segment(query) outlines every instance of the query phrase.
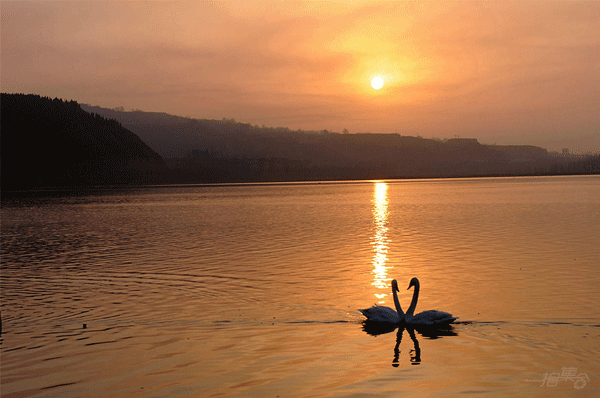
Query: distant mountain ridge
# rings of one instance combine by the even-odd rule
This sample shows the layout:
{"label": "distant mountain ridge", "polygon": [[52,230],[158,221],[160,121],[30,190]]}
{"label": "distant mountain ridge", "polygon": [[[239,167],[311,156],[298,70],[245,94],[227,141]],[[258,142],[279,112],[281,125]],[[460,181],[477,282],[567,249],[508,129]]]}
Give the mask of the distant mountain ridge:
{"label": "distant mountain ridge", "polygon": [[126,127],[137,134],[152,148],[166,159],[187,157],[194,150],[208,153],[225,159],[284,159],[302,164],[307,168],[346,168],[351,175],[351,170],[361,170],[360,175],[369,175],[364,170],[370,170],[382,178],[475,175],[491,175],[517,172],[523,161],[538,163],[548,161],[549,157],[547,150],[533,146],[502,146],[482,145],[476,139],[456,138],[445,141],[393,134],[343,134],[326,131],[294,131],[283,127],[271,128],[236,122],[232,119],[215,120],[195,119],[154,112],[133,111],[127,112],[121,109],[108,109],[94,106],[82,105],[84,109],[118,120]]}
{"label": "distant mountain ridge", "polygon": [[118,121],[84,111],[77,102],[23,94],[8,94],[2,93],[0,103],[3,153],[2,189],[26,189],[37,187],[147,183],[164,174],[166,167],[164,160],[135,134],[123,127]]}

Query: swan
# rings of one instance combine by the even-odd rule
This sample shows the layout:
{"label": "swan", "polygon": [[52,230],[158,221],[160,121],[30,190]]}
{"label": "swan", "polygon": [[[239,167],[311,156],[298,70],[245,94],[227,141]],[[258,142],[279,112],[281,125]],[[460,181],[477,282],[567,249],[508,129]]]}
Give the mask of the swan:
{"label": "swan", "polygon": [[417,303],[420,289],[420,281],[416,278],[412,278],[407,289],[408,290],[414,286],[413,298],[404,318],[406,324],[417,326],[440,326],[447,325],[454,322],[457,318],[446,312],[434,310],[430,310],[419,313],[415,316],[414,313]]}
{"label": "swan", "polygon": [[397,293],[399,290],[398,285],[396,280],[393,280],[391,284],[392,288],[394,303],[397,310],[384,306],[378,306],[377,304],[367,309],[358,309],[367,319],[367,321],[374,322],[398,324],[404,320],[405,315],[400,305]]}

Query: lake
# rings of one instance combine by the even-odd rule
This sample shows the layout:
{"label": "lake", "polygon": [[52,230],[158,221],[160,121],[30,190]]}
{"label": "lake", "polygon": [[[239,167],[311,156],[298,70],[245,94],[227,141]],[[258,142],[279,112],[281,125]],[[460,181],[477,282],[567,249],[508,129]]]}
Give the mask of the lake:
{"label": "lake", "polygon": [[[250,396],[261,397],[598,396],[600,388],[600,176],[491,178],[145,187],[36,192],[2,199],[1,338],[1,393],[3,397],[187,397]],[[406,290],[412,277],[418,277],[422,287],[416,312],[435,308],[460,317],[451,330],[430,332],[400,328],[375,332],[362,326],[364,317],[356,310],[378,304],[393,307],[390,280],[398,280],[400,302],[406,311],[414,290]]]}

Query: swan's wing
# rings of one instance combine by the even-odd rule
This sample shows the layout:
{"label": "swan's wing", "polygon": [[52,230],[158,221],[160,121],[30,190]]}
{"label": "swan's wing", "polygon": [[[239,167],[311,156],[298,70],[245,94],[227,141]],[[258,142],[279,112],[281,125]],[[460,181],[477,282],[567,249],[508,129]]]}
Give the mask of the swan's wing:
{"label": "swan's wing", "polygon": [[375,308],[375,306],[373,306],[373,307],[365,309],[361,309],[357,310],[360,311],[366,318],[370,318],[369,317],[372,313],[373,308]]}
{"label": "swan's wing", "polygon": [[368,321],[376,322],[397,323],[401,323],[402,319],[395,309],[384,306],[379,306],[375,305],[367,309],[359,309],[360,312],[366,317]]}
{"label": "swan's wing", "polygon": [[446,312],[434,310],[429,310],[420,313],[414,316],[411,321],[412,324],[429,325],[440,325],[453,323],[457,318],[450,314]]}
{"label": "swan's wing", "polygon": [[359,309],[359,310],[365,317],[370,318],[378,316],[381,317],[387,317],[391,315],[393,311],[397,316],[397,312],[388,307],[382,306],[374,305],[367,309]]}

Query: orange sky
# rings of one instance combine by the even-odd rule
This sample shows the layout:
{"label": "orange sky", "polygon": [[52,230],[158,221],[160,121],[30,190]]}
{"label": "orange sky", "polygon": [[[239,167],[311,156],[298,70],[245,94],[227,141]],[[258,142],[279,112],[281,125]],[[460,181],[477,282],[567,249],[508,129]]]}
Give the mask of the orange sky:
{"label": "orange sky", "polygon": [[[33,93],[113,108],[117,106],[203,118],[231,118],[253,124],[319,130],[362,132],[395,132],[429,138],[474,137],[483,143],[531,144],[554,150],[569,147],[573,151],[600,152],[600,2],[500,1],[389,1],[377,2],[351,0],[335,2],[253,1],[211,2],[1,2],[1,91]],[[370,87],[370,79],[379,74],[386,83],[378,92]]]}

